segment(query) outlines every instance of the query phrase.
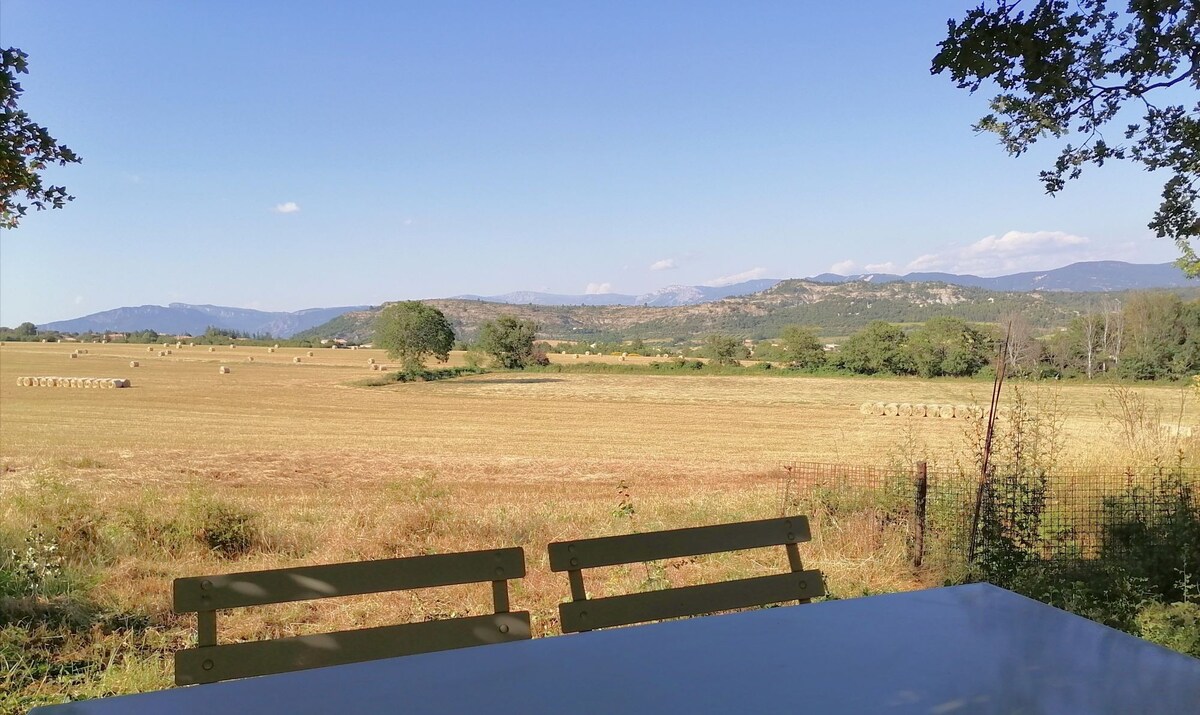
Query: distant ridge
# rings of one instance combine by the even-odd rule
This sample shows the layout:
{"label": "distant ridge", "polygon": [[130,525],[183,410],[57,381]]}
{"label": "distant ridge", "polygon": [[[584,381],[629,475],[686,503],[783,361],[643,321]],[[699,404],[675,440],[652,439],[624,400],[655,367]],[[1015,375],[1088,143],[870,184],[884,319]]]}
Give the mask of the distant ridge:
{"label": "distant ridge", "polygon": [[308,309],[291,312],[271,312],[223,306],[172,303],[167,306],[151,305],[118,308],[72,319],[38,325],[39,329],[73,333],[90,332],[127,332],[150,330],[165,334],[181,334],[200,335],[209,326],[235,330],[252,334],[264,334],[280,338],[288,338],[295,334],[324,323],[344,313],[368,309],[372,306],[352,306]]}
{"label": "distant ridge", "polygon": [[830,273],[823,273],[808,279],[815,282],[836,284],[859,281],[885,283],[900,281],[913,282],[937,282],[996,291],[1025,292],[1033,291],[1102,292],[1159,288],[1182,288],[1199,286],[1200,282],[1190,280],[1174,263],[1148,264],[1136,264],[1118,261],[1093,261],[1074,263],[1060,268],[1043,271],[1032,271],[992,277],[934,272],[920,272],[901,275],[882,273],[850,275],[846,276]]}
{"label": "distant ridge", "polygon": [[526,291],[521,291],[492,296],[466,295],[453,296],[448,300],[472,300],[519,305],[568,306],[636,306],[667,307],[699,304],[734,296],[751,294],[766,290],[780,283],[782,279],[758,279],[722,286],[691,286],[673,285],[640,295],[631,295],[611,293],[571,295]]}

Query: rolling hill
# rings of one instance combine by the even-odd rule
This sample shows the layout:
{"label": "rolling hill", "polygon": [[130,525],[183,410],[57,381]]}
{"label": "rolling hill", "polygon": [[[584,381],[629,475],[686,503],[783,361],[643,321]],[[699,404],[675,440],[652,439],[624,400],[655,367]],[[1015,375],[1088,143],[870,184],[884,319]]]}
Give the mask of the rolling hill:
{"label": "rolling hill", "polygon": [[[847,335],[874,320],[915,324],[943,314],[974,322],[994,322],[1007,313],[1020,312],[1037,327],[1047,330],[1066,325],[1079,313],[1122,298],[1122,292],[1000,292],[936,282],[857,282],[833,284],[804,280],[787,280],[759,293],[693,305],[669,307],[625,306],[554,306],[516,305],[475,300],[447,299],[424,301],[443,310],[461,338],[471,339],[484,321],[506,314],[538,322],[543,337],[554,339],[614,340],[636,338],[691,338],[717,332],[751,338],[775,337],[789,324],[813,325],[826,336]],[[379,310],[353,311],[295,336],[299,338],[342,338],[363,342],[371,340],[371,325]],[[1200,299],[1200,287],[1174,290],[1189,299]]]}
{"label": "rolling hill", "polygon": [[369,309],[371,306],[356,306],[309,309],[291,312],[270,312],[222,306],[173,303],[167,306],[149,305],[119,308],[78,318],[39,325],[39,329],[69,333],[94,332],[130,332],[149,329],[165,334],[179,334],[200,335],[210,326],[236,330],[252,334],[263,334],[285,339],[299,332],[324,323],[344,313]]}

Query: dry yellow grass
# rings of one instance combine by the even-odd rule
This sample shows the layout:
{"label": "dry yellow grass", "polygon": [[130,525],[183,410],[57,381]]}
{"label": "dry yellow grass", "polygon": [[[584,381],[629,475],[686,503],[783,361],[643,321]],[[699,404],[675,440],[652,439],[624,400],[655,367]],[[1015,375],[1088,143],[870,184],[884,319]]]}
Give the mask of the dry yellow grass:
{"label": "dry yellow grass", "polygon": [[[513,591],[514,606],[533,610],[537,633],[554,632],[555,604],[568,596],[565,578],[546,572],[545,543],[564,538],[766,517],[779,514],[778,477],[781,465],[798,460],[879,464],[892,456],[948,463],[965,456],[963,420],[863,415],[862,403],[981,404],[991,387],[982,382],[808,377],[497,373],[445,381],[364,388],[350,384],[371,375],[367,361],[387,362],[383,351],[278,348],[184,346],[165,357],[149,357],[140,345],[88,345],[89,353],[68,361],[71,345],[9,343],[0,351],[0,525],[18,532],[64,512],[63,498],[115,529],[102,555],[86,555],[102,565],[94,596],[111,610],[148,612],[167,625],[169,636],[156,657],[128,666],[146,675],[109,688],[121,690],[166,686],[167,652],[186,643],[189,623],[169,616],[170,578],[184,575],[509,545],[525,546],[531,572]],[[252,610],[225,618],[222,637],[258,637],[484,611],[488,590],[465,588]],[[802,550],[809,564],[826,571],[832,591],[843,595],[914,587],[919,579],[905,564],[905,524],[878,525],[869,514],[846,516],[814,513],[814,542]],[[165,548],[143,533],[157,520],[174,520],[197,495],[231,503],[259,515],[260,536],[249,555],[231,563],[195,544]],[[616,570],[594,582],[599,590],[625,591],[668,581],[677,585],[784,568],[783,550]],[[1074,384],[1055,388],[1072,463],[1104,464],[1122,448],[1096,407],[1107,388]],[[69,390],[16,386],[21,375],[128,377],[134,386],[119,390]],[[1187,425],[1200,421],[1195,399],[1180,406],[1180,389],[1149,386],[1138,391]],[[632,519],[614,515],[619,481],[629,485],[636,512]],[[585,360],[554,354],[552,359],[573,365]],[[617,355],[590,359],[619,363]],[[652,359],[629,356],[627,364]]]}

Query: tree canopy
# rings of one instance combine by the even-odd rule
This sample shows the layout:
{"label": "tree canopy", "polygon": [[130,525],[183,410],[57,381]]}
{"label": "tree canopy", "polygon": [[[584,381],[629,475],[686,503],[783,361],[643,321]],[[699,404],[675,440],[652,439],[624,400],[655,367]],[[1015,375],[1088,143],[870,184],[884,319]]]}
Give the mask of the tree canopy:
{"label": "tree canopy", "polygon": [[390,357],[401,360],[404,369],[409,372],[422,370],[426,359],[432,355],[442,362],[447,361],[454,342],[454,331],[445,315],[438,309],[417,301],[404,301],[387,305],[377,317],[375,327],[375,343],[387,350]]}
{"label": "tree canopy", "polygon": [[16,48],[0,49],[0,228],[15,229],[30,206],[38,210],[60,208],[73,199],[63,186],[44,186],[41,174],[51,164],[63,165],[81,162],[81,158],[65,145],[57,142],[45,128],[32,121],[26,112],[18,108],[18,101],[23,91],[15,75],[28,73],[27,54]]}
{"label": "tree canopy", "polygon": [[[969,11],[961,21],[949,20],[948,33],[932,63],[933,74],[948,72],[957,86],[973,93],[986,84],[999,90],[990,102],[991,111],[978,122],[975,129],[995,133],[1008,153],[1018,157],[1043,138],[1066,139],[1053,166],[1039,173],[1047,192],[1054,195],[1090,165],[1098,167],[1112,160],[1129,160],[1166,176],[1161,202],[1149,225],[1159,236],[1173,238],[1181,251],[1179,265],[1191,276],[1200,275],[1200,261],[1191,240],[1200,234],[1200,215],[1196,206],[1200,191],[1200,97],[1183,89],[1200,90],[1200,5],[1193,0],[1129,0],[1124,10],[1111,9],[1108,0],[993,0]],[[1109,127],[1120,137],[1105,136]]]}
{"label": "tree canopy", "polygon": [[533,343],[538,327],[533,321],[519,319],[513,316],[504,315],[481,325],[478,338],[478,347],[493,358],[500,367],[514,369],[523,369],[534,361]]}

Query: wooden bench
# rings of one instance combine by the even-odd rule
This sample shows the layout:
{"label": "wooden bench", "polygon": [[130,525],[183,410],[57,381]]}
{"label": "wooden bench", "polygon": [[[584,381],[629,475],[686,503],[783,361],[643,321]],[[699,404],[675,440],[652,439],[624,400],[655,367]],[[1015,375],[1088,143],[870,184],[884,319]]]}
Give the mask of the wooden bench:
{"label": "wooden bench", "polygon": [[[197,647],[175,653],[175,680],[178,685],[196,684],[502,642],[530,639],[530,616],[527,611],[509,612],[508,580],[525,576],[524,552],[520,547],[489,550],[175,579],[173,586],[174,610],[178,613],[197,613],[198,625]],[[269,640],[217,645],[217,610],[326,598],[489,581],[492,585],[495,614],[369,628]]]}
{"label": "wooden bench", "polygon": [[[802,516],[789,517],[711,526],[550,543],[549,548],[551,571],[568,573],[573,601],[560,604],[559,609],[562,632],[568,633],[677,617],[690,616],[793,600],[804,603],[825,593],[821,571],[804,570],[797,544],[811,539],[807,518]],[[779,545],[786,546],[791,572],[787,573],[656,591],[587,599],[581,569],[634,563]]]}

